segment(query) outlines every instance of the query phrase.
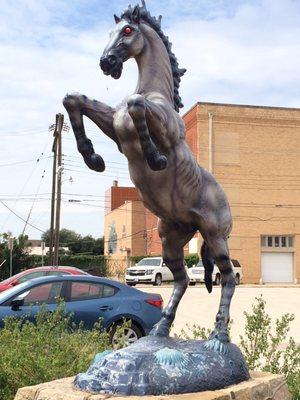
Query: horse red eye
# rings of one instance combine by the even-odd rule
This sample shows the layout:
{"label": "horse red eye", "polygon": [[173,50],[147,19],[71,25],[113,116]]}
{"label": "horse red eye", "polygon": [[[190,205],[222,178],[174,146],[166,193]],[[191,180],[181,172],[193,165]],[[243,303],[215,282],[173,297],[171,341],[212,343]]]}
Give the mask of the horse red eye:
{"label": "horse red eye", "polygon": [[128,35],[132,33],[133,29],[130,27],[125,27],[123,33],[124,31],[124,34]]}

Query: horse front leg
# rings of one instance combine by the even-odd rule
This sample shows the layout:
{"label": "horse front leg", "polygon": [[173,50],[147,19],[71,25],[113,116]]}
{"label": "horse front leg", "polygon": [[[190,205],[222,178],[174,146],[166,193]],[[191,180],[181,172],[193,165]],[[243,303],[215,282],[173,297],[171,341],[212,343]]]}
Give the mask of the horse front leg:
{"label": "horse front leg", "polygon": [[149,335],[162,336],[168,336],[170,331],[171,326],[175,318],[175,316],[179,303],[187,288],[189,283],[189,279],[185,268],[183,246],[194,236],[194,232],[184,232],[180,230],[173,224],[162,221],[160,221],[158,228],[162,243],[162,254],[164,262],[171,271],[174,278],[174,285],[172,294],[166,307],[163,311],[161,320],[154,326]]}
{"label": "horse front leg", "polygon": [[109,137],[116,142],[120,151],[121,151],[121,147],[113,127],[113,116],[116,110],[107,105],[98,101],[90,99],[84,95],[77,93],[72,94],[67,94],[63,100],[63,103],[69,115],[70,120],[76,140],[78,150],[82,155],[86,164],[89,168],[98,172],[103,172],[105,168],[105,163],[101,156],[95,153],[92,142],[86,135],[83,120],[83,115],[87,116],[91,120]]}
{"label": "horse front leg", "polygon": [[139,136],[142,149],[146,159],[149,166],[152,170],[157,171],[165,169],[167,165],[167,158],[163,155],[161,155],[155,144],[152,139],[149,132],[146,120],[146,108],[145,99],[142,95],[137,94],[130,96],[127,102],[128,108],[128,112],[132,119]]}

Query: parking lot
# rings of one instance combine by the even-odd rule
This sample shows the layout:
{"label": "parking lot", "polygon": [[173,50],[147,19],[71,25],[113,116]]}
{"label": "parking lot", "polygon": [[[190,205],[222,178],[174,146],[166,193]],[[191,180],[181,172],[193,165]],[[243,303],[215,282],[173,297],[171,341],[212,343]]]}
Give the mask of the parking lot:
{"label": "parking lot", "polygon": [[[232,340],[237,343],[239,342],[239,335],[243,333],[246,319],[245,320],[244,311],[251,312],[251,307],[256,297],[262,294],[267,303],[266,309],[268,313],[274,320],[285,313],[291,313],[295,315],[295,319],[291,325],[290,335],[300,344],[300,287],[282,287],[250,286],[242,285],[237,288],[233,298],[231,310],[231,317],[233,324],[231,332]],[[179,306],[172,333],[180,333],[181,329],[186,329],[187,324],[191,325],[196,324],[206,328],[213,328],[215,315],[218,309],[220,298],[220,287],[215,287],[210,295],[202,284],[197,286],[188,288]],[[138,285],[137,288],[150,293],[160,293],[166,305],[172,291],[172,285],[165,285],[160,287],[156,287],[143,285]]]}

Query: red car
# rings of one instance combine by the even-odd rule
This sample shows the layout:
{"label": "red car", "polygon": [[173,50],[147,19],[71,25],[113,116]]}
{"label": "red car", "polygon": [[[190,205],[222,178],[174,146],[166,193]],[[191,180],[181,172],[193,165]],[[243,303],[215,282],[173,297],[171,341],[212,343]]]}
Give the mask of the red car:
{"label": "red car", "polygon": [[51,266],[46,266],[42,267],[39,267],[25,270],[1,282],[0,283],[0,293],[10,288],[26,281],[32,279],[45,276],[51,276],[74,275],[89,275],[88,273],[77,268],[68,266],[55,267]]}

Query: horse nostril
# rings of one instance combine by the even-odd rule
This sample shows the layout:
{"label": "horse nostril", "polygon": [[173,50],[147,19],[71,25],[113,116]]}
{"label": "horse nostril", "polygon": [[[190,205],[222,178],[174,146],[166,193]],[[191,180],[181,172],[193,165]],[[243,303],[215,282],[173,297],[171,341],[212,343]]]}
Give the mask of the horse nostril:
{"label": "horse nostril", "polygon": [[113,65],[117,62],[117,58],[113,55],[109,55],[108,58],[108,62],[112,65]]}
{"label": "horse nostril", "polygon": [[117,62],[117,57],[113,55],[108,55],[110,56],[101,57],[100,61],[100,65],[101,69],[105,72],[109,72],[114,66]]}
{"label": "horse nostril", "polygon": [[100,66],[103,71],[108,71],[110,67],[110,64],[107,57],[102,57],[100,60]]}

